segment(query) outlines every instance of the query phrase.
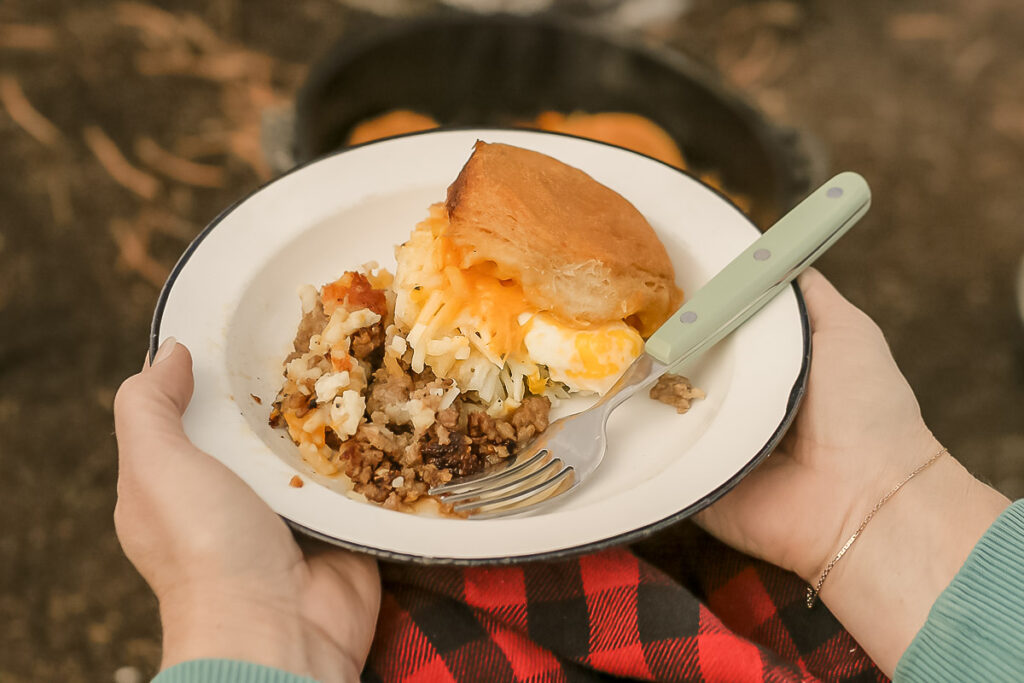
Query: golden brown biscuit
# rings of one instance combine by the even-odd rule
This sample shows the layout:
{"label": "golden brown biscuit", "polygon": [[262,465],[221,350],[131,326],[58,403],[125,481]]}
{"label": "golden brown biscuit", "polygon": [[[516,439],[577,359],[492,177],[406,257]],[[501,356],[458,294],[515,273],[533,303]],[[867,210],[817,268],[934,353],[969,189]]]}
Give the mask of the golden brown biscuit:
{"label": "golden brown biscuit", "polygon": [[571,322],[595,324],[624,319],[636,324],[642,335],[650,335],[673,311],[681,296],[675,282],[673,267],[662,243],[641,213],[629,201],[580,170],[540,153],[503,144],[476,143],[474,153],[448,190],[446,206],[450,223],[446,234],[462,269],[491,261],[499,277],[521,282],[526,300],[539,310],[547,310]]}

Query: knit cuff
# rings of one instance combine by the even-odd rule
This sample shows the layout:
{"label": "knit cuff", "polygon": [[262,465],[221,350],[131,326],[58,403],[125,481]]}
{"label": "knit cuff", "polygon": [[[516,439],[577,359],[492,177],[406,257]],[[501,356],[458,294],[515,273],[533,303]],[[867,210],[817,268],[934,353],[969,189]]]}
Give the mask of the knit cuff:
{"label": "knit cuff", "polygon": [[220,659],[199,659],[178,664],[160,673],[153,679],[153,683],[317,683],[314,679],[289,673],[284,671],[244,661]]}
{"label": "knit cuff", "polygon": [[1019,500],[1004,511],[985,533],[971,552],[963,566],[930,610],[927,620],[899,661],[893,680],[922,682],[980,680],[990,681],[1019,680],[1024,670],[1024,500]]}

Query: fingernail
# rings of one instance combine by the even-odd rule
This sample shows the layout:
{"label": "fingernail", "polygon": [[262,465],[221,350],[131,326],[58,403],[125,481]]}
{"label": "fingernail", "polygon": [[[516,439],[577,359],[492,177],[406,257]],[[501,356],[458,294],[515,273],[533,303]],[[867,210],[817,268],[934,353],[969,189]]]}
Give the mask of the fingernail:
{"label": "fingernail", "polygon": [[177,345],[177,341],[173,336],[169,336],[162,342],[153,358],[151,365],[155,365],[169,357],[173,352]]}

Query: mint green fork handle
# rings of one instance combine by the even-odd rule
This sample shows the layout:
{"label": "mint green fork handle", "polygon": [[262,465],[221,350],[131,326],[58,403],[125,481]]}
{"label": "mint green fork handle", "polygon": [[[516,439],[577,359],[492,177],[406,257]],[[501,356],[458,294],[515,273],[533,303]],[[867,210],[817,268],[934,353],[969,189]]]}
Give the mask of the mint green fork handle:
{"label": "mint green fork handle", "polygon": [[713,345],[757,312],[821,255],[866,213],[870,205],[870,190],[865,180],[854,172],[843,172],[825,183],[789,212],[700,289],[646,341],[645,352],[661,363],[671,367]]}

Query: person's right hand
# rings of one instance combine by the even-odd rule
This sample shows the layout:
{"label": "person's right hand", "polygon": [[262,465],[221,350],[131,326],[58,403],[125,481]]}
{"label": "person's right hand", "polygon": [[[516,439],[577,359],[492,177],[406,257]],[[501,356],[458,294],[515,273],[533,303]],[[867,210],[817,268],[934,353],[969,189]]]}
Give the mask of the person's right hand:
{"label": "person's right hand", "polygon": [[[925,425],[915,396],[894,362],[881,331],[866,315],[843,298],[819,272],[809,269],[800,279],[810,317],[813,336],[813,354],[807,393],[793,426],[775,452],[722,499],[698,515],[697,522],[728,545],[797,573],[811,585],[877,502],[898,483],[943,448]],[[1010,501],[972,477],[952,457],[943,456],[909,482],[883,506],[826,579],[820,597],[885,672],[891,674],[899,657],[923,622],[933,602],[951,580],[978,539]]]}

